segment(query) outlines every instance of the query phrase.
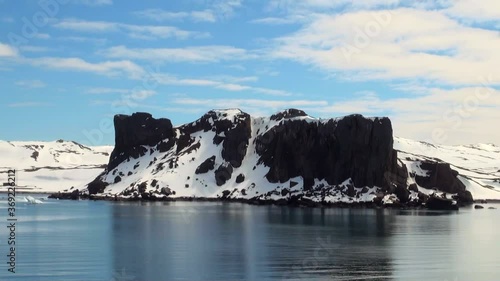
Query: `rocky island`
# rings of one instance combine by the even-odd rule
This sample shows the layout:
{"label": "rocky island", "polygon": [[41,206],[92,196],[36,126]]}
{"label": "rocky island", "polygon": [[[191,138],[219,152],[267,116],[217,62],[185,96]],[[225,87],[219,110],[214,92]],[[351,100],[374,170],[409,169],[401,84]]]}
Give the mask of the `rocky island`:
{"label": "rocky island", "polygon": [[237,109],[210,111],[194,122],[175,127],[169,119],[156,119],[147,113],[135,113],[131,115],[118,115],[114,116],[115,146],[110,156],[108,165],[98,177],[80,189],[70,189],[51,196],[57,198],[84,198],[118,200],[231,200],[257,204],[266,203],[314,206],[342,205],[393,206],[421,206],[427,204],[438,207],[473,203],[473,198],[458,173],[447,163],[438,159],[405,156],[401,158],[394,146],[393,130],[390,119],[385,117],[366,118],[360,115],[351,115],[339,118],[321,119],[308,116],[303,110],[293,109],[284,110],[268,117],[254,117]]}

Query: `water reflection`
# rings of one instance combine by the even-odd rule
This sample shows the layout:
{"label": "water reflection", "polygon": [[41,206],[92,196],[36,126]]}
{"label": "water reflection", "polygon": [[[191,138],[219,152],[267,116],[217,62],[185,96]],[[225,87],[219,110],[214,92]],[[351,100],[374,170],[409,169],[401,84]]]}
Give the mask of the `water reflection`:
{"label": "water reflection", "polygon": [[[457,212],[429,212],[424,210],[352,209],[308,209],[268,206],[255,206],[235,204],[187,202],[163,203],[136,203],[92,201],[62,201],[48,200],[44,205],[19,205],[16,210],[18,214],[17,237],[18,273],[10,275],[5,268],[0,271],[0,280],[86,281],[228,280],[454,280],[498,280],[500,259],[500,228],[496,223],[500,217],[500,210],[477,210],[464,208]],[[0,202],[0,220],[6,221],[6,203]],[[0,227],[0,237],[7,237],[7,227]]]}
{"label": "water reflection", "polygon": [[113,208],[113,235],[114,269],[127,268],[130,273],[145,280],[332,280],[351,280],[362,276],[383,280],[389,279],[392,271],[388,242],[390,234],[389,224],[395,217],[384,210],[316,209],[304,209],[270,206],[258,207],[238,204],[190,203],[152,203],[147,206],[124,204],[116,204]]}

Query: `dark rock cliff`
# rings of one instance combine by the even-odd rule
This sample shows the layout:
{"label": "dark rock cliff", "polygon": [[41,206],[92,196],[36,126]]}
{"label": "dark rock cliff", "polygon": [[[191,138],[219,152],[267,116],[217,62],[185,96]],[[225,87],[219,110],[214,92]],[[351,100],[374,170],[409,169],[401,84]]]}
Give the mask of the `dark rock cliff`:
{"label": "dark rock cliff", "polygon": [[152,146],[163,140],[172,138],[174,136],[174,132],[172,124],[170,120],[165,118],[156,119],[151,116],[153,115],[146,113],[135,113],[130,116],[126,115],[117,115],[114,117],[115,137],[115,148],[111,154],[108,166],[108,170],[111,170],[117,166],[126,159],[130,157],[137,158],[145,154],[145,149],[141,146],[145,145]]}
{"label": "dark rock cliff", "polygon": [[366,119],[360,115],[351,115],[338,120],[332,119],[322,123],[309,123],[303,120],[292,121],[285,120],[264,134],[256,138],[257,153],[261,155],[261,161],[270,168],[266,178],[271,182],[284,182],[294,177],[302,176],[309,185],[304,188],[311,188],[314,179],[325,179],[329,184],[338,185],[351,177],[355,186],[376,186],[385,187],[389,184],[384,176],[389,171],[397,170],[396,164],[393,159],[393,142],[391,121],[387,118]]}

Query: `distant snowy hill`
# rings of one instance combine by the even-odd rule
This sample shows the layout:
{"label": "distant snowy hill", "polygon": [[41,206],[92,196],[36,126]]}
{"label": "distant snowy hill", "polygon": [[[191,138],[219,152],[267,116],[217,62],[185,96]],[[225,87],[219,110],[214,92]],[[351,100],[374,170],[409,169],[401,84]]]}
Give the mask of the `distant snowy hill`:
{"label": "distant snowy hill", "polygon": [[399,151],[398,156],[414,173],[419,173],[418,164],[425,160],[444,162],[450,163],[451,168],[459,172],[458,178],[463,182],[476,200],[483,199],[500,199],[500,147],[493,144],[481,144],[456,146],[434,145],[429,143],[416,141],[395,137],[394,142],[394,148]]}
{"label": "distant snowy hill", "polygon": [[[109,159],[113,146],[86,147],[75,142],[58,140],[53,142],[19,141],[0,141],[0,184],[7,181],[7,170],[12,169],[16,169],[16,182],[19,187],[17,191],[44,192],[55,192],[70,188],[72,186],[81,185],[93,179],[103,170]],[[3,186],[0,190],[6,189]]]}

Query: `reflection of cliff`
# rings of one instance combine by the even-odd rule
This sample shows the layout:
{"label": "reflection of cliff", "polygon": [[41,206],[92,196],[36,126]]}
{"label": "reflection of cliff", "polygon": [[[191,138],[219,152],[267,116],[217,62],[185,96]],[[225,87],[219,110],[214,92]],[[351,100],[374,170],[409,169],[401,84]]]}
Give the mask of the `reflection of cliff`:
{"label": "reflection of cliff", "polygon": [[113,242],[114,266],[117,270],[124,268],[139,280],[281,280],[287,276],[303,277],[307,280],[329,280],[341,277],[346,279],[362,276],[389,276],[392,269],[387,247],[390,232],[388,228],[393,217],[383,214],[384,210],[314,209],[304,209],[268,206],[262,207],[234,204],[194,203],[171,203],[170,205],[152,204],[147,206],[114,204],[113,215],[114,219],[113,230],[115,238]]}
{"label": "reflection of cliff", "polygon": [[[237,204],[205,204],[173,203],[169,206],[163,205],[140,206],[133,208],[117,205],[114,211],[116,221],[114,230],[120,238],[114,241],[114,263],[116,268],[132,266],[134,274],[141,280],[210,280],[252,280],[247,278],[259,270],[255,264],[264,261],[259,252],[268,250],[257,245],[262,237],[257,224],[262,221],[253,214],[247,215],[245,209],[253,206],[243,207]],[[134,252],[133,256],[127,255]]]}
{"label": "reflection of cliff", "polygon": [[268,214],[268,221],[273,228],[280,229],[280,236],[291,242],[293,246],[285,247],[285,251],[272,251],[273,256],[268,260],[281,260],[283,269],[287,277],[303,278],[303,280],[353,280],[360,277],[380,278],[384,280],[390,277],[392,272],[390,252],[387,248],[390,237],[390,225],[394,217],[387,214],[387,210],[359,209],[307,209],[283,208]]}

